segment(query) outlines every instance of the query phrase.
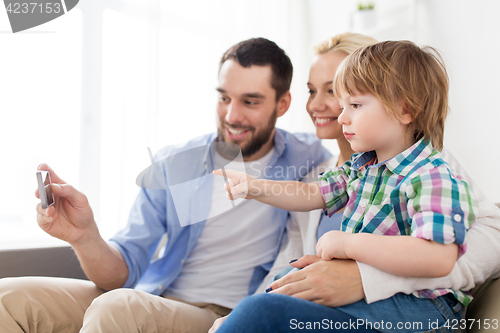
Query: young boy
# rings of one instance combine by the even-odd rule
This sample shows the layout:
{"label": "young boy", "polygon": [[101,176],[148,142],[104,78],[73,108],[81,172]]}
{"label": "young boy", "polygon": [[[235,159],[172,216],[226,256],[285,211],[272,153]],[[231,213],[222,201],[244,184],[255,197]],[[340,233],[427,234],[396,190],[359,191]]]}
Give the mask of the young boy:
{"label": "young boy", "polygon": [[[345,59],[337,71],[333,84],[334,90],[342,108],[338,121],[343,127],[344,134],[356,154],[341,167],[335,168],[320,176],[317,183],[283,182],[255,179],[243,173],[226,171],[228,182],[225,187],[231,200],[242,197],[251,198],[287,210],[306,211],[324,207],[330,215],[344,207],[342,230],[327,232],[317,243],[317,254],[324,259],[347,258],[364,262],[393,274],[418,277],[435,277],[447,275],[451,271],[458,256],[466,252],[465,233],[475,220],[477,204],[467,183],[448,166],[439,153],[443,146],[444,124],[448,109],[448,78],[443,64],[433,53],[407,41],[387,41],[360,49]],[[419,291],[413,295],[430,300],[449,293],[466,306],[471,300],[469,293],[457,290],[441,289]],[[221,169],[213,173],[222,176]]]}

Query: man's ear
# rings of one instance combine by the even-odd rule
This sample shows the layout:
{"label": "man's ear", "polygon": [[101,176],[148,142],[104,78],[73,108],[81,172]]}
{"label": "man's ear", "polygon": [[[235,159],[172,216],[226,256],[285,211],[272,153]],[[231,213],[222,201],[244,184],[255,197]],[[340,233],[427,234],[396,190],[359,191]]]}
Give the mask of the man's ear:
{"label": "man's ear", "polygon": [[290,91],[287,91],[281,96],[277,104],[277,117],[281,117],[282,116],[286,113],[290,106],[291,102],[291,95]]}

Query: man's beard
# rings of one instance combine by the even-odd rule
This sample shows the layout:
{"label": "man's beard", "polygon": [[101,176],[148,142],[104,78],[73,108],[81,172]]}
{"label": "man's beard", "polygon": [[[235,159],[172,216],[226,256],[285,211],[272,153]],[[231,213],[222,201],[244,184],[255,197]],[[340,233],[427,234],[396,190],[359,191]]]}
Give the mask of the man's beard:
{"label": "man's beard", "polygon": [[277,109],[275,108],[268,122],[268,126],[256,132],[255,127],[251,126],[244,126],[234,125],[230,126],[224,119],[220,119],[220,124],[218,130],[218,142],[225,142],[225,139],[223,131],[225,131],[227,127],[238,129],[249,130],[253,135],[251,141],[242,147],[240,146],[242,153],[243,158],[251,156],[260,150],[264,144],[268,142],[275,127],[277,118]]}

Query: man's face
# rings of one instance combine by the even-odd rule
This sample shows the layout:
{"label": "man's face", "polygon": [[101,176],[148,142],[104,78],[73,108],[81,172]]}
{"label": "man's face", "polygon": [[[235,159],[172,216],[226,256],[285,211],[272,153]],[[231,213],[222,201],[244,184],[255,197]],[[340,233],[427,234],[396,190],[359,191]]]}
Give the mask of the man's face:
{"label": "man's face", "polygon": [[276,92],[271,86],[271,79],[272,71],[270,66],[252,66],[245,68],[233,60],[227,60],[221,67],[219,75],[219,84],[217,89],[219,96],[217,104],[218,126],[218,142],[229,142],[237,144],[242,151],[243,156],[248,160],[258,159],[266,154],[272,146],[274,132],[277,117],[282,115],[281,111],[277,111]]}

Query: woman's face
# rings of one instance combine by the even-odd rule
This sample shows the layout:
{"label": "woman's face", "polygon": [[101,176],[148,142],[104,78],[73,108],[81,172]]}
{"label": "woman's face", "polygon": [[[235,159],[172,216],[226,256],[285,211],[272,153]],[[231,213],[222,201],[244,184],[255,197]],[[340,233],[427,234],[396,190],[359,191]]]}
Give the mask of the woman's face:
{"label": "woman's face", "polygon": [[325,54],[319,55],[314,58],[310,69],[309,80],[307,84],[310,95],[306,105],[306,109],[315,125],[318,138],[323,139],[336,139],[343,138],[343,133],[342,128],[337,119],[341,112],[339,103],[333,93],[332,86],[332,82],[339,65],[347,55],[343,52],[331,52]]}

